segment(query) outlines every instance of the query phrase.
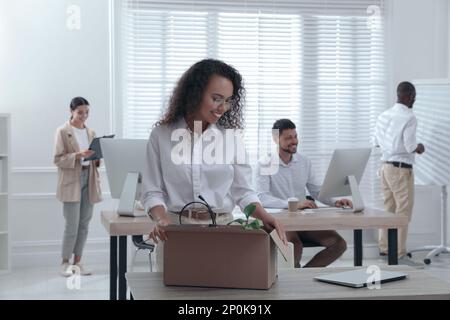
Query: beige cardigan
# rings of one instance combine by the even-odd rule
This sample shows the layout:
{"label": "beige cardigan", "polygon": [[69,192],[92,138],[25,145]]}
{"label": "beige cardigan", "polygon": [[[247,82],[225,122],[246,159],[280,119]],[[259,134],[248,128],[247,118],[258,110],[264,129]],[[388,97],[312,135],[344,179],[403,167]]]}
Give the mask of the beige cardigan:
{"label": "beige cardigan", "polygon": [[[70,122],[67,122],[56,130],[54,150],[54,163],[58,168],[57,198],[63,202],[81,202],[81,183],[80,179],[82,167],[80,161],[76,159],[76,154],[80,149]],[[89,186],[89,201],[92,204],[102,201],[101,195],[100,182],[98,170],[93,160],[90,164],[88,188]],[[93,140],[95,134],[93,130],[87,128],[89,143]]]}

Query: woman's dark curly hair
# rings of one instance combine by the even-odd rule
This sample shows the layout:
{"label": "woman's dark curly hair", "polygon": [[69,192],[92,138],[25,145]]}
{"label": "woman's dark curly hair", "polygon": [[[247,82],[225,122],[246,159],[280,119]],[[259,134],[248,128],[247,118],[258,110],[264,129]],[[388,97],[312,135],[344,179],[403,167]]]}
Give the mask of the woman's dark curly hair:
{"label": "woman's dark curly hair", "polygon": [[242,83],[242,77],[236,69],[229,65],[219,60],[211,59],[205,59],[194,64],[182,75],[172,93],[167,110],[163,118],[156,123],[155,126],[167,124],[172,124],[182,117],[194,114],[199,108],[210,79],[212,75],[216,75],[224,77],[230,80],[233,85],[233,104],[229,110],[225,112],[218,121],[218,124],[225,128],[243,128],[243,106],[245,99],[245,90]]}

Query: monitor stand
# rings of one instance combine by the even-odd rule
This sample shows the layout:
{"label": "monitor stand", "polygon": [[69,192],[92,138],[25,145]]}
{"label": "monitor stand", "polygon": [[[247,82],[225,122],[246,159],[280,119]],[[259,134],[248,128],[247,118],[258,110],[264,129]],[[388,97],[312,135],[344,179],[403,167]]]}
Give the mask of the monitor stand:
{"label": "monitor stand", "polygon": [[129,216],[133,217],[140,216],[145,216],[145,211],[139,212],[135,212],[135,202],[137,194],[137,190],[139,182],[139,172],[128,172],[124,183],[121,195],[117,212],[121,216]]}
{"label": "monitor stand", "polygon": [[351,176],[347,176],[348,183],[350,187],[353,205],[353,212],[360,212],[364,210],[364,203],[362,198],[361,195],[358,184],[354,175],[349,175]]}

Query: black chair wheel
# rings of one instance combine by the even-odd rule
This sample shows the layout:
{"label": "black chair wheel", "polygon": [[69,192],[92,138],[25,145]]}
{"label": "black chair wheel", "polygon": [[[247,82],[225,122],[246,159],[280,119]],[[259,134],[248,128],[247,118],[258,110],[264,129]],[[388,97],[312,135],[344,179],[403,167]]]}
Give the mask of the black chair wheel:
{"label": "black chair wheel", "polygon": [[429,259],[424,259],[424,263],[427,265],[429,265],[431,262],[431,260]]}
{"label": "black chair wheel", "polygon": [[411,253],[407,253],[407,256],[410,258],[412,258],[412,254]]}

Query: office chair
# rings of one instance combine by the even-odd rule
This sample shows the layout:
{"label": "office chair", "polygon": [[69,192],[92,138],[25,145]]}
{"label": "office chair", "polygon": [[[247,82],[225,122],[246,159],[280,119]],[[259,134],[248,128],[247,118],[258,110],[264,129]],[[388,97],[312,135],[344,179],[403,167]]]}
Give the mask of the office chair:
{"label": "office chair", "polygon": [[425,264],[429,265],[431,262],[431,258],[438,256],[442,253],[450,253],[450,247],[447,243],[447,189],[445,185],[441,187],[441,241],[440,245],[425,246],[411,250],[407,252],[407,256],[411,258],[413,252],[430,251],[426,256],[424,260],[423,260]]}
{"label": "office chair", "polygon": [[149,262],[150,272],[152,272],[152,260],[151,255],[155,248],[155,245],[145,241],[142,235],[133,235],[132,237],[132,241],[133,243],[136,247],[135,253],[132,261],[131,270],[134,266],[135,261],[138,251],[141,250],[148,250]]}

